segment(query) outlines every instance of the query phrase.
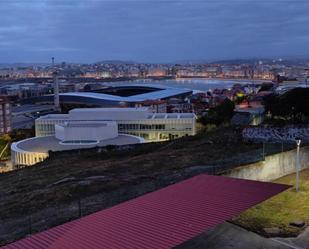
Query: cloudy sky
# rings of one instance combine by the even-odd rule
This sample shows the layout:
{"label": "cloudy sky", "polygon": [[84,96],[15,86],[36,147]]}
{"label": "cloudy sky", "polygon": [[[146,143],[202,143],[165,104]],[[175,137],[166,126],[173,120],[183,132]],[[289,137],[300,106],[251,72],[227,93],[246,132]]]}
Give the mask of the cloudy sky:
{"label": "cloudy sky", "polygon": [[58,61],[79,62],[94,62],[102,60],[130,60],[142,62],[172,62],[180,60],[208,60],[255,57],[282,57],[309,56],[309,0],[0,0],[0,62],[48,62],[53,55]]}

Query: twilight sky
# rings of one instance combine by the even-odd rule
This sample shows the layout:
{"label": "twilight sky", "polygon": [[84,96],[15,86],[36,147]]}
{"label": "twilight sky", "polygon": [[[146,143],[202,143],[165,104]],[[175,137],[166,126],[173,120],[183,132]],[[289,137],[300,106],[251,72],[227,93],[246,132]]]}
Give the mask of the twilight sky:
{"label": "twilight sky", "polygon": [[0,0],[0,63],[23,62],[48,62],[53,55],[58,61],[79,62],[94,62],[102,60],[132,60],[142,62],[172,62],[180,60],[208,60],[255,57],[264,57],[309,56],[309,0]]}

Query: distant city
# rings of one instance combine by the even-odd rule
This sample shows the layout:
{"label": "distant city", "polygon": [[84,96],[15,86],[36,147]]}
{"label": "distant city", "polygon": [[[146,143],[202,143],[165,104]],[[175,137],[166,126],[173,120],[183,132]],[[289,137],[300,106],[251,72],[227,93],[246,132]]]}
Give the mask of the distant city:
{"label": "distant city", "polygon": [[[185,62],[162,64],[140,63],[120,61],[104,61],[91,64],[82,64],[61,62],[55,64],[59,70],[61,77],[70,78],[79,78],[101,80],[110,79],[133,78],[131,79],[170,77],[173,78],[184,78],[188,77],[203,78],[232,79],[274,80],[277,75],[285,79],[294,79],[307,77],[309,73],[309,59],[279,59],[233,60],[220,61],[212,63],[198,62]],[[48,78],[52,77],[53,68],[50,63],[34,64],[0,64],[0,80],[25,79]]]}

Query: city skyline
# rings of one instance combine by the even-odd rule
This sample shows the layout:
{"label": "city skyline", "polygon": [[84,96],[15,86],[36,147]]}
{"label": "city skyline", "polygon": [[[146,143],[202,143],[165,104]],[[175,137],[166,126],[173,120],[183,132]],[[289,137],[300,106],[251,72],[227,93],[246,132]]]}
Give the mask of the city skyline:
{"label": "city skyline", "polygon": [[19,0],[1,2],[2,13],[0,20],[4,24],[0,28],[0,63],[8,63],[23,62],[28,63],[43,62],[48,63],[51,57],[56,57],[58,61],[89,63],[105,60],[119,60],[143,62],[164,63],[203,60],[211,62],[216,60],[261,57],[303,57],[307,56],[305,49],[309,39],[309,33],[307,29],[309,22],[308,12],[309,4],[301,0],[298,5],[293,1],[288,0],[276,1],[241,1],[237,0],[229,1],[225,0],[219,1],[155,1],[151,0],[129,1],[81,0],[77,1],[33,0],[26,2]]}

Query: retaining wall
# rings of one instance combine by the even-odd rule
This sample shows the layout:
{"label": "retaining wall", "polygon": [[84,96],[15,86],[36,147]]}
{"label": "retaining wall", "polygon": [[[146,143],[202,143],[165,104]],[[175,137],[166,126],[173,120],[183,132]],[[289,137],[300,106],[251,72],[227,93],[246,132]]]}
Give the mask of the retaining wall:
{"label": "retaining wall", "polygon": [[[238,167],[230,170],[223,175],[232,177],[246,179],[264,181],[270,181],[295,172],[296,156],[296,150],[297,149],[293,150],[268,156],[266,156],[264,161],[259,162]],[[300,160],[302,169],[309,168],[309,147],[304,147],[300,149]]]}

